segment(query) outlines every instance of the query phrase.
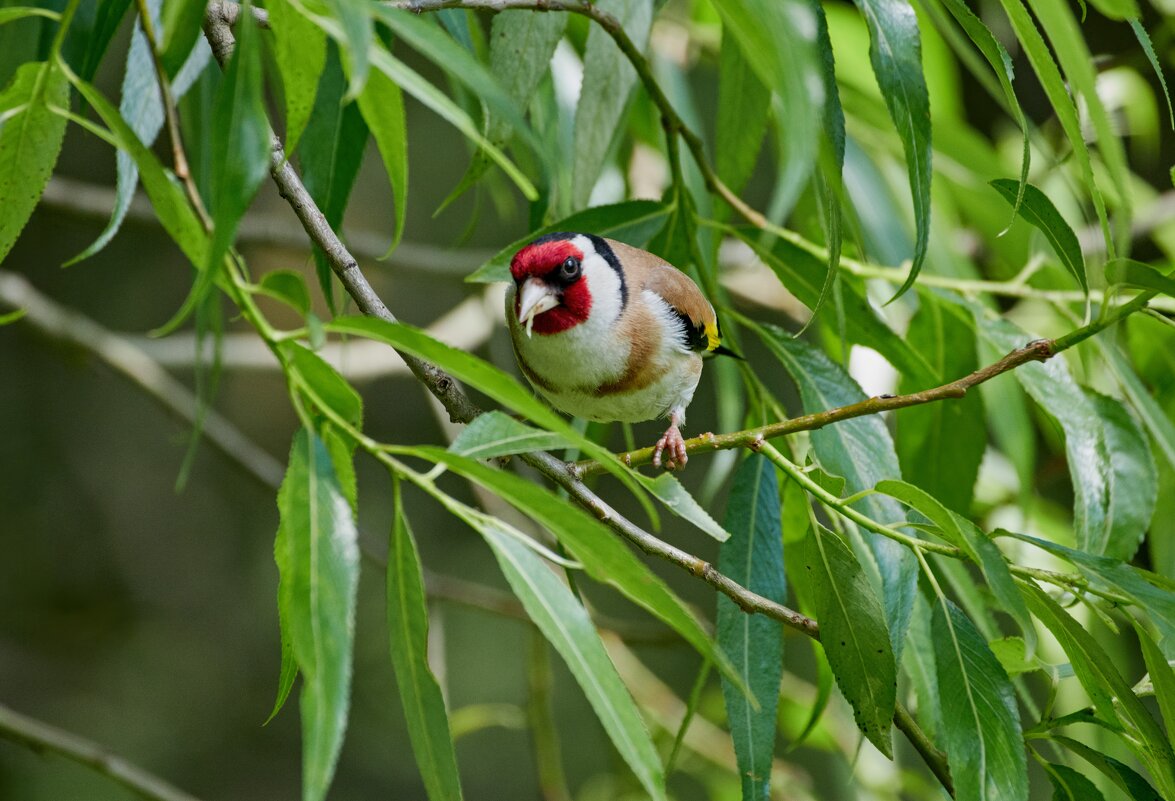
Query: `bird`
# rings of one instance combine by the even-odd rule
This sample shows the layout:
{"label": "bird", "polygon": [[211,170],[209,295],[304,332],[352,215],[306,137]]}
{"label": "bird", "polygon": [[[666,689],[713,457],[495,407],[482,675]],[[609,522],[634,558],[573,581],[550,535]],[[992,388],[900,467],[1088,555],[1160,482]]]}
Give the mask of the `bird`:
{"label": "bird", "polygon": [[652,253],[589,233],[557,232],[538,237],[514,253],[509,267],[513,281],[507,292],[505,314],[518,366],[528,381],[549,404],[565,413],[595,421],[638,422],[667,416],[670,425],[654,446],[653,465],[660,469],[664,453],[668,471],[685,467],[688,456],[680,429],[701,376],[704,354],[738,355],[724,347],[715,310],[696,284],[680,270]]}

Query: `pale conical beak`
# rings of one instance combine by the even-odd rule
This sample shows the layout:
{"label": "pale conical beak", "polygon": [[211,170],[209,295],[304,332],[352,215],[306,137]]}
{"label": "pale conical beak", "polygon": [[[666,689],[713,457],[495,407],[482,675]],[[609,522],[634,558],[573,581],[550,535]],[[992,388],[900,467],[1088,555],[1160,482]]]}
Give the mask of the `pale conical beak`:
{"label": "pale conical beak", "polygon": [[519,323],[525,326],[528,337],[531,336],[534,318],[543,313],[558,306],[560,302],[559,298],[554,289],[538,278],[530,277],[521,285],[519,292],[518,317]]}

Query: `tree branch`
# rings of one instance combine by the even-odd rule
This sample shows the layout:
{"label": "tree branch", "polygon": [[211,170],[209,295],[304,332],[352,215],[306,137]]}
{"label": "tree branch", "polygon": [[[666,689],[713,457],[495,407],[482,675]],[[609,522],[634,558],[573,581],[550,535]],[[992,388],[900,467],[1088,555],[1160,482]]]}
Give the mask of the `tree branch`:
{"label": "tree branch", "polygon": [[94,742],[18,713],[0,704],[0,737],[24,745],[37,752],[50,752],[87,766],[145,798],[154,801],[199,801],[199,799],[174,787],[162,779],[131,763]]}

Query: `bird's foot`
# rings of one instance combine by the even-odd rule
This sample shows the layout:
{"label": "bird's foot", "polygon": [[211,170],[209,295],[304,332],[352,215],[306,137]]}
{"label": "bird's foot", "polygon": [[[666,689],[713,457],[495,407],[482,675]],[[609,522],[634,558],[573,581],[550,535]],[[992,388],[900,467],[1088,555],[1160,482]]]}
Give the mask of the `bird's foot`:
{"label": "bird's foot", "polygon": [[653,466],[659,469],[662,465],[662,453],[666,451],[667,457],[664,466],[666,470],[672,471],[684,468],[688,460],[688,456],[685,446],[685,441],[675,422],[654,445]]}

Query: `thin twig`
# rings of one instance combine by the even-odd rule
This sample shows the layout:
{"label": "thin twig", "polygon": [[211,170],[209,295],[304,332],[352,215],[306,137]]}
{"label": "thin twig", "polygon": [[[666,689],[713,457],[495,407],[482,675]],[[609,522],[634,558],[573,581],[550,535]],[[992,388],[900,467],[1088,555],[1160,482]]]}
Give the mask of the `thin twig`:
{"label": "thin twig", "polygon": [[0,704],[0,737],[24,745],[37,752],[49,752],[88,766],[150,801],[200,801],[195,797],[179,790],[162,779],[133,764],[92,741],[16,712]]}

